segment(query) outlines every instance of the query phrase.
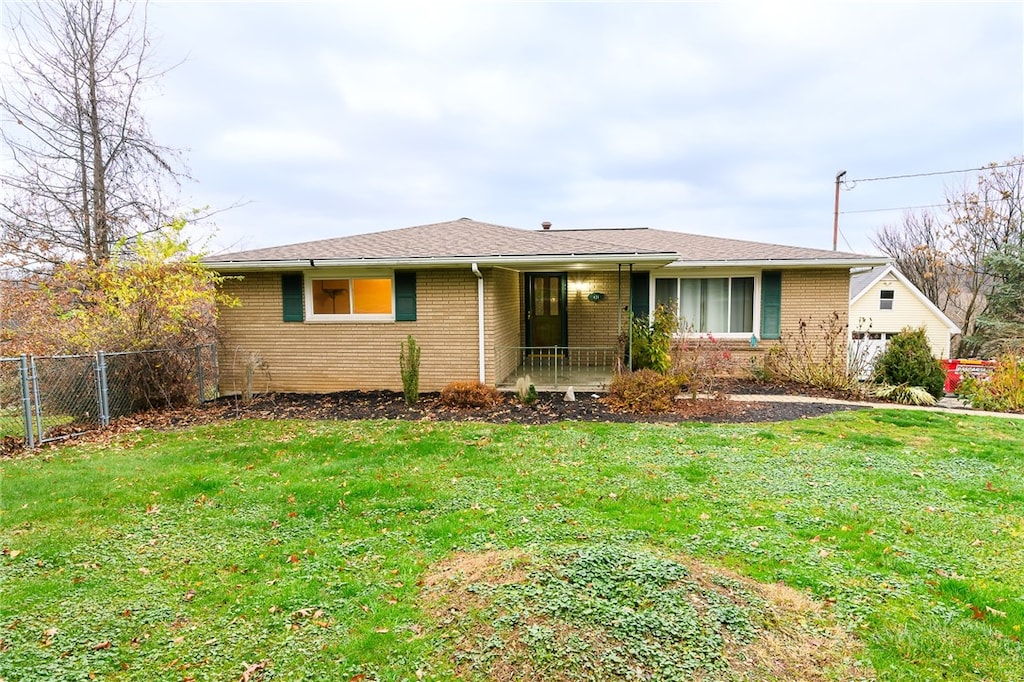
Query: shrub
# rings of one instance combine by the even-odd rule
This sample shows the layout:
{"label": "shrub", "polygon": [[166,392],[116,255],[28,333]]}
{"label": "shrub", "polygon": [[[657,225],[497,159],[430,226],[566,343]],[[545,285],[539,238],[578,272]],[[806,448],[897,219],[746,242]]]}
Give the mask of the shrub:
{"label": "shrub", "polygon": [[476,381],[454,381],[445,386],[442,390],[440,396],[441,403],[451,407],[470,408],[480,408],[491,407],[501,402],[503,395],[495,388]]}
{"label": "shrub", "polygon": [[632,370],[649,369],[662,374],[667,373],[672,367],[671,347],[673,335],[678,328],[678,322],[675,312],[663,305],[657,305],[652,317],[637,317],[632,320],[631,366]]}
{"label": "shrub", "polygon": [[531,380],[530,376],[526,375],[517,379],[515,386],[515,396],[525,405],[533,404],[538,398],[538,394],[534,385]]}
{"label": "shrub", "polygon": [[934,358],[923,328],[906,328],[889,340],[887,347],[878,357],[874,366],[873,379],[875,383],[908,386],[920,386],[937,399],[944,395],[945,371],[938,360]]}
{"label": "shrub", "polygon": [[399,359],[404,398],[407,405],[412,405],[417,402],[419,395],[419,373],[421,352],[412,335],[407,335],[407,342],[401,344]]}
{"label": "shrub", "polygon": [[672,347],[672,372],[681,386],[686,386],[694,398],[699,393],[715,393],[718,386],[718,380],[730,372],[732,358],[729,350],[710,334],[689,336],[676,340]]}
{"label": "shrub", "polygon": [[856,392],[858,388],[857,376],[850,369],[847,354],[847,325],[843,323],[839,313],[834,311],[818,324],[818,333],[811,335],[808,320],[800,320],[797,332],[784,335],[779,345],[770,349],[764,356],[763,375],[813,386],[818,388]]}
{"label": "shrub", "polygon": [[610,384],[608,393],[604,400],[616,409],[632,412],[663,412],[670,409],[679,390],[677,378],[659,373],[651,369],[642,369],[636,371],[617,374]]}
{"label": "shrub", "polygon": [[958,389],[958,395],[967,399],[974,408],[987,410],[1020,412],[1024,411],[1024,358],[1014,354],[1007,354],[1000,357],[991,375],[986,378],[965,377]]}

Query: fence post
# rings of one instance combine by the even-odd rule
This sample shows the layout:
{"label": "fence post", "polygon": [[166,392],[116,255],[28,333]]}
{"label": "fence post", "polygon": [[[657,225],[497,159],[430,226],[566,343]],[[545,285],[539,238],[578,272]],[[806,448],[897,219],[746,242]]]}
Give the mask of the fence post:
{"label": "fence post", "polygon": [[32,394],[30,389],[29,376],[29,363],[27,355],[23,354],[20,357],[20,375],[22,407],[22,411],[24,422],[24,432],[26,444],[28,448],[33,448],[35,444],[32,423]]}
{"label": "fence post", "polygon": [[105,353],[102,351],[97,351],[96,356],[96,368],[97,394],[100,423],[101,426],[108,426],[110,421],[109,408],[109,399],[106,372]]}
{"label": "fence post", "polygon": [[43,441],[43,433],[44,431],[41,405],[39,381],[35,356],[30,356],[31,391],[31,395],[34,407],[36,428],[36,442],[41,444]]}
{"label": "fence post", "polygon": [[198,344],[195,348],[196,356],[196,367],[198,390],[198,402],[201,406],[205,401],[203,365],[203,345]]}

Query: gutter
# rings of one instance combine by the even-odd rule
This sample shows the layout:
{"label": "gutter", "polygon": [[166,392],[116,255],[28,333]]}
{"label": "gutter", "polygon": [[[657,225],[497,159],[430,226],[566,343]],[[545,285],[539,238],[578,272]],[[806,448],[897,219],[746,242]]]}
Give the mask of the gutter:
{"label": "gutter", "polygon": [[202,260],[203,267],[220,271],[237,270],[288,269],[300,269],[322,267],[438,267],[463,265],[512,266],[516,265],[583,264],[617,264],[622,262],[649,263],[663,266],[674,262],[677,257],[676,253],[616,253],[612,254],[570,254],[527,256],[450,257],[392,258],[308,259],[223,261],[212,258]]}
{"label": "gutter", "polygon": [[483,276],[475,261],[471,265],[472,272],[477,277],[478,319],[478,346],[479,368],[479,383],[485,384],[485,339],[484,316],[484,287]]}
{"label": "gutter", "polygon": [[890,262],[888,258],[880,257],[876,258],[844,259],[767,259],[745,260],[676,261],[665,267],[672,268],[697,268],[722,267],[745,268],[753,267],[776,268],[828,268],[832,267],[869,268],[886,265]]}

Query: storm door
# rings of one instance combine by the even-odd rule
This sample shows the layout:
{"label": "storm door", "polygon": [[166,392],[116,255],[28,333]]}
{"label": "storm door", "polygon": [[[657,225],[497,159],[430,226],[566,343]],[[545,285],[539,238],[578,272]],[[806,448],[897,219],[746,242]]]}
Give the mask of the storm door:
{"label": "storm door", "polygon": [[565,347],[567,338],[567,317],[566,312],[567,290],[567,279],[565,273],[527,273],[525,277],[526,293],[526,345],[533,347]]}

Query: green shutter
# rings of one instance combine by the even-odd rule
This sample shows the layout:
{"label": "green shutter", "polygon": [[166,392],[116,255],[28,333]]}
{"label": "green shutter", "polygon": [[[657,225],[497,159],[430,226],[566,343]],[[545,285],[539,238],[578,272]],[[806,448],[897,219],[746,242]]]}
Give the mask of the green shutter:
{"label": "green shutter", "polygon": [[762,272],[761,279],[761,339],[779,339],[781,335],[781,272],[773,271],[769,272]]}
{"label": "green shutter", "polygon": [[302,273],[287,273],[281,275],[282,309],[282,318],[284,322],[302,322],[304,318],[303,294],[304,282]]}
{"label": "green shutter", "polygon": [[649,315],[650,307],[649,273],[644,272],[642,273],[632,273],[630,283],[630,307],[632,312],[635,317],[645,317]]}
{"label": "green shutter", "polygon": [[416,273],[411,271],[397,271],[394,278],[395,288],[395,321],[416,321],[417,317],[416,300]]}

